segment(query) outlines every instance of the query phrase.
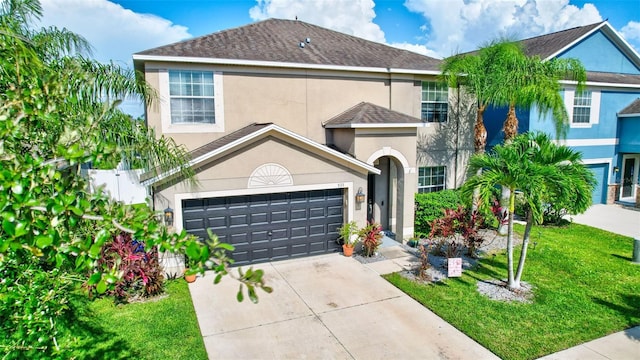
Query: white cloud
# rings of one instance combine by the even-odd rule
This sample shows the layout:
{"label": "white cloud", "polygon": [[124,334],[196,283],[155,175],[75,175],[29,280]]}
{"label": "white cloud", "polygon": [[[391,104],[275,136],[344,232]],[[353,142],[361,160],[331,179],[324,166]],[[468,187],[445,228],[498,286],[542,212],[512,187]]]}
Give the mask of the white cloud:
{"label": "white cloud", "polygon": [[407,0],[405,6],[411,11],[422,14],[428,22],[425,31],[427,41],[425,45],[441,56],[445,57],[455,53],[473,50],[496,38],[505,36],[521,39],[597,22],[603,20],[595,6],[589,3],[580,8],[569,4],[569,0],[506,0],[502,1],[486,0],[450,0],[446,1],[436,0]]}
{"label": "white cloud", "polygon": [[442,58],[437,53],[429,49],[424,45],[407,43],[408,42],[405,42],[401,43],[393,43],[388,45],[398,48],[414,52],[419,54],[428,56],[436,58]]}
{"label": "white cloud", "polygon": [[262,20],[268,18],[274,18],[293,19],[297,16],[299,20],[311,23],[337,31],[356,36],[376,42],[385,43],[385,37],[384,33],[377,24],[372,22],[375,17],[374,4],[373,0],[320,0],[310,1],[288,0],[257,0],[257,5],[251,8],[249,14],[253,20]]}
{"label": "white cloud", "polygon": [[122,65],[131,66],[133,53],[182,40],[191,37],[186,27],[174,24],[168,20],[153,15],[136,13],[106,0],[41,0],[44,15],[41,22],[42,27],[54,25],[60,28],[64,27],[83,36],[90,42],[94,49],[94,59],[105,62],[112,60]]}
{"label": "white cloud", "polygon": [[640,22],[630,21],[620,30],[620,34],[634,47],[636,51],[640,51]]}
{"label": "white cloud", "polygon": [[621,29],[620,33],[628,40],[640,40],[640,22],[631,21]]}

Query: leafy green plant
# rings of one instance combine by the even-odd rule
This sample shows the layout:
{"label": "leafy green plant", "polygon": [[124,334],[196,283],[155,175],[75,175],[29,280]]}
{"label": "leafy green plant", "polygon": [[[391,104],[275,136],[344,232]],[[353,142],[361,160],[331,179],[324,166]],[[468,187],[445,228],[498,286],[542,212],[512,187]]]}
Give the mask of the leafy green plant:
{"label": "leafy green plant", "polygon": [[461,198],[456,190],[443,190],[438,192],[426,193],[417,193],[415,196],[415,222],[414,226],[415,236],[426,238],[431,231],[432,222],[436,219],[442,217],[445,209],[455,209],[463,203]]}
{"label": "leafy green plant", "polygon": [[347,223],[337,229],[341,243],[350,246],[355,246],[359,240],[358,236],[359,230],[356,221],[352,221]]}
{"label": "leafy green plant", "polygon": [[382,237],[383,237],[381,225],[376,223],[366,223],[368,224],[359,231],[359,236],[362,243],[364,257],[365,256],[369,257],[374,255],[378,248],[382,243]]}
{"label": "leafy green plant", "polygon": [[80,298],[74,291],[77,284],[70,275],[56,268],[43,270],[39,258],[26,256],[22,258],[4,258],[0,263],[0,352],[4,354],[3,359],[24,359],[41,358],[43,354],[49,354],[50,357],[71,358],[75,347],[73,337],[69,330],[75,325],[77,308],[73,298]]}
{"label": "leafy green plant", "polygon": [[[105,245],[117,234],[126,233],[137,239],[144,239],[145,252],[155,248],[162,252],[185,253],[199,262],[196,272],[205,272],[205,262],[211,261],[211,268],[221,276],[228,274],[229,260],[220,250],[225,245],[217,244],[211,248],[186,232],[172,233],[156,219],[154,212],[148,206],[130,207],[113,201],[101,192],[91,192],[86,179],[81,174],[81,165],[90,163],[97,167],[133,157],[150,172],[176,170],[187,179],[193,179],[187,150],[164,137],[158,137],[143,124],[135,122],[118,108],[121,99],[132,97],[148,102],[157,99],[149,87],[131,71],[112,64],[104,64],[83,56],[90,47],[82,37],[65,29],[48,28],[34,30],[43,12],[38,0],[2,0],[0,7],[0,157],[0,266],[27,261],[30,277],[39,280],[32,284],[16,271],[1,280],[23,287],[10,290],[26,297],[22,300],[7,302],[3,291],[0,302],[1,314],[24,314],[2,322],[2,340],[9,358],[74,358],[66,353],[73,345],[62,334],[75,323],[68,320],[68,311],[75,312],[71,306],[57,310],[51,298],[65,306],[75,289],[66,279],[88,275],[87,284],[101,294],[115,287],[122,275],[116,267],[106,268],[96,266]],[[249,270],[232,275],[240,282],[240,292],[247,291],[251,300],[256,301],[255,288],[271,289],[265,286],[261,272]],[[50,290],[39,283],[49,284]],[[30,292],[28,287],[40,290]]]}

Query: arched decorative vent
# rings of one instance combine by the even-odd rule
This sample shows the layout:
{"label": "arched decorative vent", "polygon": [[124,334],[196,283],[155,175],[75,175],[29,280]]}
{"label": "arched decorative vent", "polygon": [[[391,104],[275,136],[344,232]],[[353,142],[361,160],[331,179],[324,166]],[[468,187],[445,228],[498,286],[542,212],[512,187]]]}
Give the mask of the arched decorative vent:
{"label": "arched decorative vent", "polygon": [[267,163],[256,168],[251,175],[248,182],[248,188],[252,188],[276,186],[284,186],[293,185],[293,180],[291,175],[288,170],[279,164],[271,163]]}

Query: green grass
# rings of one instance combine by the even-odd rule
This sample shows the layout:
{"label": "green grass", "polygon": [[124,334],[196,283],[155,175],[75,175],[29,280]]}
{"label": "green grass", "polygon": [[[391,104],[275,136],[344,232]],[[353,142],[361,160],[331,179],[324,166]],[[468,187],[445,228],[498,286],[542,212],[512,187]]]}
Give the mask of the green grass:
{"label": "green grass", "polygon": [[96,358],[123,359],[127,358],[146,359],[208,359],[186,282],[178,280],[168,282],[166,291],[168,296],[159,300],[123,305],[115,305],[111,299],[100,299],[89,304],[90,315],[88,320],[96,327],[98,334],[93,333],[103,341],[92,356]]}
{"label": "green grass", "polygon": [[[505,251],[482,259],[475,269],[465,271],[462,277],[449,279],[439,284],[426,285],[417,283],[395,274],[385,276],[390,282],[503,359],[532,359],[555,352],[640,324],[640,265],[631,264],[633,239],[578,224],[572,224],[566,227],[537,227],[533,229],[531,244],[537,242],[535,249],[530,245],[522,280],[535,286],[533,304],[511,303],[493,301],[479,294],[476,289],[477,281],[483,279],[505,279],[507,275]],[[516,229],[522,234],[523,226]],[[515,253],[516,265],[519,253]]]}

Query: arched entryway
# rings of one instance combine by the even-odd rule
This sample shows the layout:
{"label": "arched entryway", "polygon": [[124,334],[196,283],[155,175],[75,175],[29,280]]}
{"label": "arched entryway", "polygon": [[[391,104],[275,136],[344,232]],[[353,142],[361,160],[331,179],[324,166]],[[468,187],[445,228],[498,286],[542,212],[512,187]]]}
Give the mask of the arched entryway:
{"label": "arched entryway", "polygon": [[404,220],[405,194],[405,167],[403,164],[404,157],[400,158],[392,155],[382,155],[374,159],[370,159],[370,163],[382,171],[380,175],[370,174],[368,178],[367,216],[367,220],[379,223],[385,231],[390,231],[394,236],[390,236],[401,243],[403,238]]}

